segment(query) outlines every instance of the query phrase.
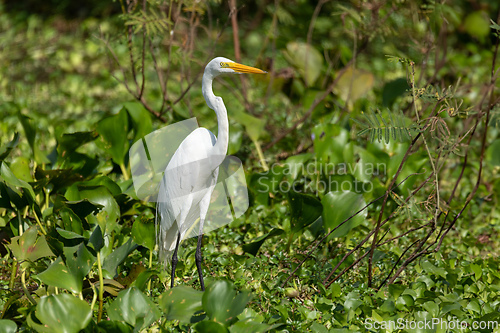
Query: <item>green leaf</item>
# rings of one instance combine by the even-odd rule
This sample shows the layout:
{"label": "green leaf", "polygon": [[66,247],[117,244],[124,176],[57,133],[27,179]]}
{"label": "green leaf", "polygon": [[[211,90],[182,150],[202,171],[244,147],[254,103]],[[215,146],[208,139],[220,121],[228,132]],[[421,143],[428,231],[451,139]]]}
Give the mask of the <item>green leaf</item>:
{"label": "green leaf", "polygon": [[14,158],[10,166],[13,173],[18,179],[23,181],[26,182],[33,182],[33,178],[31,174],[30,161],[29,159],[24,157],[19,156],[15,158]]}
{"label": "green leaf", "polygon": [[137,102],[127,102],[123,104],[125,109],[127,110],[129,115],[132,120],[132,124],[135,133],[134,138],[132,143],[136,142],[136,141],[150,133],[152,130],[152,124],[151,115],[144,107],[141,103]]}
{"label": "green leaf", "polygon": [[36,128],[33,124],[33,122],[31,118],[25,115],[23,115],[19,110],[18,114],[18,118],[20,121],[24,130],[27,140],[33,152],[35,148]]}
{"label": "green leaf", "polygon": [[19,142],[19,133],[15,133],[13,139],[10,141],[5,145],[1,147],[0,148],[0,164],[8,155],[9,157],[10,152],[16,147]]}
{"label": "green leaf", "polygon": [[133,332],[133,328],[127,324],[123,322],[119,321],[107,320],[103,320],[97,324],[97,332],[102,333],[112,332],[115,333],[129,333]]}
{"label": "green leaf", "polygon": [[160,312],[154,303],[149,298],[136,288],[132,287],[120,292],[114,301],[109,305],[108,312],[109,317],[111,320],[124,321],[134,327],[144,328],[147,327],[160,317]]}
{"label": "green leaf", "polygon": [[99,213],[100,209],[104,208],[104,205],[99,204],[90,202],[88,198],[84,198],[84,199],[76,201],[67,201],[62,203],[66,205],[66,206],[70,208],[80,219],[83,219],[89,215],[89,214],[94,213],[96,214]]}
{"label": "green leaf", "polygon": [[103,263],[103,267],[108,273],[112,275],[107,278],[114,278],[117,274],[117,268],[125,259],[132,251],[139,246],[133,242],[131,237],[129,238],[126,243],[117,248],[109,255],[105,258]]}
{"label": "green leaf", "polygon": [[[327,229],[331,230],[335,228],[348,218],[365,206],[366,204],[362,195],[350,191],[346,192],[330,192],[322,198],[323,210],[323,220]],[[336,238],[345,236],[351,230],[362,223],[367,214],[366,210],[351,218],[330,235],[330,238]]]}
{"label": "green leaf", "polygon": [[39,280],[48,285],[69,290],[75,293],[78,293],[82,291],[83,277],[80,277],[73,275],[63,261],[61,257],[58,257],[47,269],[36,276]]}
{"label": "green leaf", "polygon": [[255,256],[257,255],[258,251],[266,239],[279,235],[283,234],[284,232],[282,229],[274,228],[271,231],[263,235],[253,239],[251,243],[247,243],[242,246],[242,249],[247,253],[249,253]]}
{"label": "green leaf", "polygon": [[264,119],[257,118],[239,109],[235,109],[233,112],[232,118],[245,127],[246,132],[255,145],[256,141],[257,142],[264,131],[266,123],[266,120]]}
{"label": "green leaf", "polygon": [[[392,105],[396,99],[404,94],[409,88],[406,78],[402,77],[393,80],[385,84],[382,93],[382,102],[383,106],[388,107],[392,106]],[[396,123],[390,122],[394,125]]]}
{"label": "green leaf", "polygon": [[394,299],[396,299],[403,293],[406,288],[404,285],[396,284],[390,284],[388,287],[389,292]]}
{"label": "green leaf", "polygon": [[211,320],[224,324],[226,326],[235,321],[237,316],[243,311],[247,303],[250,301],[251,297],[249,293],[245,291],[238,293],[238,295],[232,283],[225,281],[215,281],[214,283],[210,284],[204,293],[202,299],[203,308]]}
{"label": "green leaf", "polygon": [[56,193],[60,189],[69,186],[78,181],[82,181],[82,176],[77,173],[76,174],[74,169],[67,169],[45,170],[39,166],[37,166],[35,173],[35,177],[38,183],[37,185],[41,186],[50,187],[49,185],[50,183],[53,187],[51,192]]}
{"label": "green leaf", "polygon": [[440,277],[446,278],[447,273],[445,269],[442,267],[438,267],[434,265],[427,260],[424,260],[421,264],[422,268],[427,272],[433,274],[437,276],[442,276]]}
{"label": "green leaf", "polygon": [[99,225],[97,225],[90,237],[89,240],[89,244],[92,245],[95,251],[100,251],[101,249],[104,245],[104,240],[103,236],[102,231]]}
{"label": "green leaf", "polygon": [[228,331],[226,327],[219,323],[211,321],[202,321],[200,322],[194,326],[195,331],[201,333],[227,333]]}
{"label": "green leaf", "polygon": [[[158,275],[158,272],[154,270],[148,269],[147,270],[140,272],[137,277],[130,286],[134,286],[140,290],[144,292],[146,290],[148,281],[150,280],[152,276],[157,275]],[[128,278],[130,275],[129,273]],[[144,266],[139,266],[142,267]]]}
{"label": "green leaf", "polygon": [[[43,257],[54,256],[48,245],[44,235],[37,237],[38,233],[38,227],[31,227],[24,232],[22,236],[17,236],[12,238],[11,242],[8,246],[18,261],[29,261],[33,262]],[[28,265],[29,263],[25,262],[24,264]]]}
{"label": "green leaf", "polygon": [[77,332],[85,328],[91,322],[92,312],[90,307],[86,302],[68,294],[59,294],[42,297],[36,307],[36,317],[52,332]]}
{"label": "green leaf", "polygon": [[290,191],[287,198],[290,205],[291,211],[291,220],[292,232],[297,232],[302,229],[306,227],[315,221],[320,217],[322,213],[323,207],[320,201],[315,197],[310,195],[297,192],[293,191]]}
{"label": "green leaf", "polygon": [[492,166],[496,167],[500,166],[500,139],[495,139],[487,149],[486,154],[486,159]]}
{"label": "green leaf", "polygon": [[29,202],[33,202],[35,198],[35,194],[33,189],[31,185],[25,181],[23,180],[18,179],[7,165],[6,163],[2,163],[0,169],[0,174],[1,178],[3,178],[8,185],[11,185],[11,187],[16,193],[20,195],[20,191],[16,191],[15,187],[20,187],[26,190],[29,195]]}
{"label": "green leaf", "polygon": [[57,151],[60,157],[64,158],[71,154],[79,147],[89,142],[94,141],[98,137],[98,133],[93,131],[84,132],[66,133],[62,134],[57,141],[58,141]]}
{"label": "green leaf", "polygon": [[18,117],[22,125],[25,132],[26,137],[33,154],[34,159],[39,163],[48,163],[50,162],[44,154],[40,151],[39,147],[35,144],[35,140],[37,132],[37,130],[31,118],[22,114],[19,110]]}
{"label": "green leaf", "polygon": [[98,122],[97,127],[97,131],[100,136],[96,143],[101,149],[110,154],[114,162],[120,165],[124,165],[124,158],[128,151],[129,146],[127,138],[128,132],[128,116],[126,110],[122,109],[118,114],[105,118]]}
{"label": "green leaf", "polygon": [[81,243],[78,247],[76,251],[74,251],[74,248],[64,248],[65,262],[71,273],[78,282],[83,281],[84,277],[89,273],[97,258],[89,249],[85,243]]}
{"label": "green leaf", "polygon": [[[252,318],[247,318],[243,320],[240,320],[234,324],[228,329],[232,333],[256,333],[269,331],[271,329],[282,325],[280,324],[271,326],[269,325],[252,320]],[[319,332],[315,330],[314,332]]]}
{"label": "green leaf", "polygon": [[192,323],[193,321],[192,317],[198,312],[202,310],[202,298],[203,292],[199,291],[187,286],[181,285],[173,288],[161,295],[159,301],[159,306],[166,315],[166,320],[178,320],[184,324]]}
{"label": "green leaf", "polygon": [[470,267],[473,272],[474,272],[475,276],[475,280],[477,281],[482,275],[482,270],[481,266],[480,266],[476,264],[471,264]]}
{"label": "green leaf", "polygon": [[340,97],[343,100],[347,103],[353,103],[366,94],[371,90],[374,84],[374,75],[367,71],[353,68],[354,67],[348,67],[342,74],[338,80],[334,90]]}
{"label": "green leaf", "polygon": [[476,11],[471,13],[465,18],[464,25],[465,31],[472,36],[477,38],[482,41],[490,33],[490,29],[489,14],[483,11]]}
{"label": "green leaf", "polygon": [[73,185],[65,192],[65,197],[72,201],[78,201],[86,198],[93,204],[99,205],[104,207],[100,212],[87,218],[90,223],[98,223],[103,231],[108,234],[118,228],[117,220],[120,216],[120,210],[118,205],[112,194],[110,192],[105,186],[81,186]]}
{"label": "green leaf", "polygon": [[323,57],[321,53],[312,46],[306,43],[298,42],[289,42],[286,47],[286,49],[283,53],[287,61],[292,65],[297,68],[299,72],[308,86],[312,86],[316,81],[321,73],[323,65]]}
{"label": "green leaf", "polygon": [[155,223],[146,223],[141,220],[141,217],[137,217],[132,227],[132,237],[135,243],[148,248],[153,251],[156,244],[155,233]]}
{"label": "green leaf", "polygon": [[17,326],[15,322],[11,320],[5,319],[0,319],[0,331],[6,333],[15,333],[17,330]]}

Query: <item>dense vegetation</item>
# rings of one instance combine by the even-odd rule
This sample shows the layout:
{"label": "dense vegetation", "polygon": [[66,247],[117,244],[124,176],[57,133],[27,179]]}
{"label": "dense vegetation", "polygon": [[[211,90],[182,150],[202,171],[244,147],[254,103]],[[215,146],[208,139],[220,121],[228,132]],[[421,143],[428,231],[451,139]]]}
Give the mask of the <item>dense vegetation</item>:
{"label": "dense vegetation", "polygon": [[[1,331],[76,332],[188,331],[207,332],[342,332],[369,331],[440,332],[453,331],[500,332],[500,210],[500,139],[499,76],[500,4],[496,1],[282,1],[258,0],[254,2],[187,1],[99,2],[88,8],[77,8],[68,1],[23,7],[10,1],[0,7],[0,141]],[[175,289],[170,289],[169,269],[159,264],[155,248],[154,203],[136,195],[130,165],[129,148],[151,132],[194,116],[200,125],[217,133],[217,120],[201,95],[201,74],[206,63],[215,56],[223,56],[269,71],[267,76],[234,76],[218,79],[213,89],[226,103],[230,124],[229,153],[243,161],[250,199],[248,211],[229,224],[205,235],[203,249],[207,291],[200,291],[194,259],[195,239],[182,242]],[[440,325],[422,325],[435,320]]]}

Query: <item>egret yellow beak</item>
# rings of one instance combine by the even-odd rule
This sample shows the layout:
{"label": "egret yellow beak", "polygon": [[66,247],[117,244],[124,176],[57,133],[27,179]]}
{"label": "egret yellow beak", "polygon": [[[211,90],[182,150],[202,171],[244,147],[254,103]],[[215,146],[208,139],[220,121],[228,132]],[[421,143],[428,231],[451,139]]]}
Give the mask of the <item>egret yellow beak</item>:
{"label": "egret yellow beak", "polygon": [[248,66],[233,62],[228,62],[224,64],[226,64],[228,68],[233,69],[235,72],[240,73],[250,73],[263,74],[267,73],[267,72],[260,69]]}

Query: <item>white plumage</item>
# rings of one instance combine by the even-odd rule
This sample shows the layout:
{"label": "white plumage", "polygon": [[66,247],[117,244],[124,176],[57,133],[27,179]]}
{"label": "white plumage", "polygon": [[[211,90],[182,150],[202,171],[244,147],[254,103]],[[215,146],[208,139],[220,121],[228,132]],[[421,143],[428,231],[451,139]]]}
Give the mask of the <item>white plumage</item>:
{"label": "white plumage", "polygon": [[218,138],[211,132],[204,128],[198,128],[186,137],[179,146],[167,166],[159,188],[156,219],[158,231],[159,260],[165,263],[171,259],[172,265],[171,285],[173,285],[177,260],[177,249],[181,240],[198,235],[198,244],[195,256],[202,290],[204,290],[203,279],[201,269],[201,243],[203,232],[203,226],[208,210],[212,193],[216,184],[220,165],[226,156],[229,138],[229,127],[226,108],[221,97],[215,96],[212,90],[212,82],[215,77],[222,74],[251,73],[266,73],[259,69],[235,63],[227,58],[217,57],[208,63],[205,69],[202,81],[202,92],[208,106],[215,111],[218,123]]}

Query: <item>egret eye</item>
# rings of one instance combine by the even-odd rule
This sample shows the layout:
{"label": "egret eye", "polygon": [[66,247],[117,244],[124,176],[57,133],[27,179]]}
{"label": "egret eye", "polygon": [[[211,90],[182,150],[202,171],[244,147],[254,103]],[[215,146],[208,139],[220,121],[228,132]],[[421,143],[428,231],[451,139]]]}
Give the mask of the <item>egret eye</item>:
{"label": "egret eye", "polygon": [[228,63],[225,62],[221,62],[220,65],[221,68],[228,68],[229,67]]}

